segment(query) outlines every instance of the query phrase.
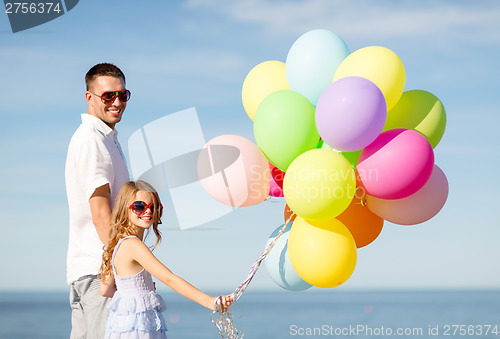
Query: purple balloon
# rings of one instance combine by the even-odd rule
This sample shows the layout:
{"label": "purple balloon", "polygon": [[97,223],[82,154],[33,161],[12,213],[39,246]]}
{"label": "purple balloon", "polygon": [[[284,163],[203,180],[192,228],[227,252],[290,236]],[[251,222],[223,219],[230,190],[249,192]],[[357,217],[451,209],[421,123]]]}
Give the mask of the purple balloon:
{"label": "purple balloon", "polygon": [[380,89],[370,80],[360,77],[347,77],[338,80],[327,87],[318,100],[315,116],[317,129],[322,139],[330,146],[337,150],[348,152],[359,150],[365,147],[375,140],[382,131],[387,117],[387,108],[385,99]]}

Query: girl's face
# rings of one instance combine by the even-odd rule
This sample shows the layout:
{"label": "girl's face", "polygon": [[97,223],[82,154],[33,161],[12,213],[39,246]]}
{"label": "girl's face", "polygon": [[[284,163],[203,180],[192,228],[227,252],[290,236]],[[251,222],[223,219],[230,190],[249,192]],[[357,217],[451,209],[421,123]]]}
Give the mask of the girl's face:
{"label": "girl's face", "polygon": [[[153,224],[153,213],[152,209],[154,209],[152,205],[153,201],[153,196],[150,192],[138,191],[135,196],[135,199],[129,203],[131,204],[135,202],[142,202],[149,206],[143,212],[141,210],[134,212],[133,208],[129,208],[129,218],[131,223],[136,226],[140,228],[147,229]],[[136,212],[142,212],[140,215],[136,213]]]}

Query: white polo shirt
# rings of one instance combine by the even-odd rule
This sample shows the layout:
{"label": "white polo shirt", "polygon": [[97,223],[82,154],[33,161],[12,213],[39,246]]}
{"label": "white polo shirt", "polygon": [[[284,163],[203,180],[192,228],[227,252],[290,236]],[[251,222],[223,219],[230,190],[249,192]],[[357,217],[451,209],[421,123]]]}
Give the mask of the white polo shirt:
{"label": "white polo shirt", "polygon": [[67,258],[67,282],[71,283],[86,275],[97,274],[101,264],[103,245],[99,238],[92,220],[89,199],[97,188],[106,184],[110,185],[112,205],[118,192],[124,183],[130,179],[125,158],[117,139],[118,132],[112,129],[98,118],[89,114],[82,114],[82,123],[74,134],[70,142],[67,155],[65,171],[66,187],[69,209],[70,224],[69,229],[69,240]]}

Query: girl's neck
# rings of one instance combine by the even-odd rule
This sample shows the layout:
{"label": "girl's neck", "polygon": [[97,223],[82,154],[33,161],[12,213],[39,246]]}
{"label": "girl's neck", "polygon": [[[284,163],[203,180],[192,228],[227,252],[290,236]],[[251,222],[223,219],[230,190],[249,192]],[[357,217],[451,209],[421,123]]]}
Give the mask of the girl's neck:
{"label": "girl's neck", "polygon": [[140,240],[143,240],[144,233],[144,229],[142,228],[137,228],[136,235]]}

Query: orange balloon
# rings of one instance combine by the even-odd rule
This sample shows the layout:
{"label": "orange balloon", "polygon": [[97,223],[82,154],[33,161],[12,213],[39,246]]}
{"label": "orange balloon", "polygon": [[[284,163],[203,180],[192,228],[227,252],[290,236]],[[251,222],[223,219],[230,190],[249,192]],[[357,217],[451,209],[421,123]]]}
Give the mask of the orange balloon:
{"label": "orange balloon", "polygon": [[380,235],[384,222],[384,220],[370,211],[366,205],[365,198],[366,193],[360,181],[356,171],[357,185],[356,194],[351,203],[345,211],[336,218],[343,223],[349,230],[353,236],[356,243],[357,248],[363,247],[374,241]]}
{"label": "orange balloon", "polygon": [[349,207],[340,215],[336,218],[340,221],[347,227],[353,236],[356,243],[357,248],[363,247],[374,241],[380,235],[384,222],[384,220],[371,212],[367,207],[362,205],[359,199],[354,198]]}
{"label": "orange balloon", "polygon": [[294,214],[293,215],[290,220],[290,222],[293,222],[295,220],[296,216],[292,210],[291,210],[287,204],[285,204],[284,214],[284,218],[285,222],[289,219],[292,214]]}

